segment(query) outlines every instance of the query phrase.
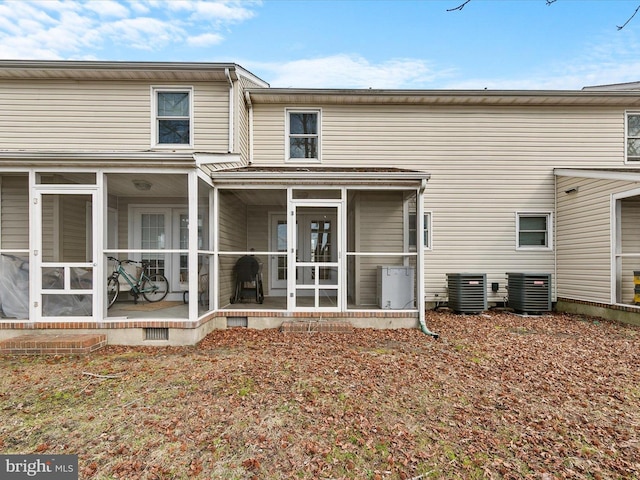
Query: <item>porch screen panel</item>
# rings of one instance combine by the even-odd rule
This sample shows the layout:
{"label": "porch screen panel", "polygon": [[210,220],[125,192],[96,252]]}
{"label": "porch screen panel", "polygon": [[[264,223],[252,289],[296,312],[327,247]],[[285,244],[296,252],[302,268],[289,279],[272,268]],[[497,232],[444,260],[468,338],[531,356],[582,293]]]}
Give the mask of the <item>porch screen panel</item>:
{"label": "porch screen panel", "polygon": [[85,195],[42,195],[42,261],[47,262],[84,262],[93,260],[90,246],[92,222],[91,217],[91,196]]}
{"label": "porch screen panel", "polygon": [[[333,238],[332,225],[331,220],[321,219],[316,219],[310,221],[310,242],[311,240],[310,250],[311,256],[310,261],[316,263],[325,263],[335,261],[332,257]],[[321,266],[318,270],[319,280],[327,280],[331,279],[330,269]]]}
{"label": "porch screen panel", "polygon": [[276,233],[277,251],[283,253],[283,255],[277,255],[277,271],[276,275],[278,280],[287,281],[287,259],[286,255],[287,249],[287,224],[286,220],[278,220],[276,227],[277,232]]}
{"label": "porch screen panel", "polygon": [[28,249],[29,249],[29,197],[28,174],[2,174],[0,178],[0,248],[3,252],[0,256],[0,316],[4,318],[28,319],[30,269]]}
{"label": "porch screen panel", "polygon": [[[165,215],[161,213],[143,213],[141,216],[141,246],[143,250],[148,250],[165,249],[166,242],[165,233]],[[149,275],[158,273],[164,275],[165,269],[165,260],[163,254],[149,253],[142,253],[142,260],[149,265]]]}
{"label": "porch screen panel", "polygon": [[373,192],[357,192],[350,201],[349,210],[349,221],[354,232],[354,239],[348,243],[350,251],[359,252],[403,252],[405,244],[405,228],[404,199],[403,192],[371,191]]}
{"label": "porch screen panel", "polygon": [[29,249],[29,200],[28,175],[0,175],[0,246],[3,250],[18,249]]}
{"label": "porch screen panel", "polygon": [[92,196],[81,194],[42,194],[41,201],[42,233],[41,237],[42,263],[41,273],[42,317],[87,317],[93,315],[93,268],[92,227]]}

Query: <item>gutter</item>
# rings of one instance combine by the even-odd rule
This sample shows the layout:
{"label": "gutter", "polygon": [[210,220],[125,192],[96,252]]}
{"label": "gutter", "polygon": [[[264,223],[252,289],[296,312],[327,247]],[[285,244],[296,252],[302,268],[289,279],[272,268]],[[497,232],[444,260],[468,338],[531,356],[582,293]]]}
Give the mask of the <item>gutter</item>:
{"label": "gutter", "polygon": [[245,93],[245,99],[247,103],[248,107],[248,113],[249,117],[248,122],[248,131],[249,153],[248,164],[251,165],[253,161],[254,155],[254,146],[253,141],[254,137],[253,132],[253,119],[254,121],[253,112],[253,106],[250,94],[247,90]]}

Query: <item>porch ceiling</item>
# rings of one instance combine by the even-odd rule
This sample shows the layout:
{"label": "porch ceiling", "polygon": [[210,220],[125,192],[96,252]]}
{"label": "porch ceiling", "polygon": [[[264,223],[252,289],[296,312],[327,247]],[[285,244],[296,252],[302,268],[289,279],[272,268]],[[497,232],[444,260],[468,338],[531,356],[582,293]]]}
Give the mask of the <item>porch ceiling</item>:
{"label": "porch ceiling", "polygon": [[[130,197],[143,196],[181,197],[184,198],[188,197],[186,175],[181,175],[183,181],[176,181],[176,175],[168,174],[138,173],[131,173],[127,174],[108,174],[108,192],[113,195]],[[135,185],[140,181],[147,182],[150,186],[149,190],[141,190]]]}

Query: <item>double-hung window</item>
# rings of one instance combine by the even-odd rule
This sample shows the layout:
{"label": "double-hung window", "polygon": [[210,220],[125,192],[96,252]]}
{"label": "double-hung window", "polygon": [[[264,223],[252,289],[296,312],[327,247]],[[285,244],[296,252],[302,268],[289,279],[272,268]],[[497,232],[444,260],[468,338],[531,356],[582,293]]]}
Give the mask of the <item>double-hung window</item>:
{"label": "double-hung window", "polygon": [[154,146],[161,146],[174,147],[178,146],[189,147],[193,145],[193,113],[192,101],[193,93],[191,88],[153,88],[153,106],[154,116],[153,120]]}
{"label": "double-hung window", "polygon": [[626,117],[626,161],[640,161],[640,112],[627,112]]}
{"label": "double-hung window", "polygon": [[517,249],[535,249],[548,250],[552,248],[551,239],[551,213],[528,213],[519,212],[516,214],[517,230]]}
{"label": "double-hung window", "polygon": [[[410,251],[415,251],[417,247],[417,213],[410,213],[408,219],[408,233],[409,247]],[[431,249],[431,213],[429,212],[423,215],[424,222],[423,225],[423,245],[425,249]]]}
{"label": "double-hung window", "polygon": [[287,134],[286,147],[286,161],[320,162],[320,129],[321,123],[320,110],[316,109],[310,110],[298,110],[288,109],[286,112]]}

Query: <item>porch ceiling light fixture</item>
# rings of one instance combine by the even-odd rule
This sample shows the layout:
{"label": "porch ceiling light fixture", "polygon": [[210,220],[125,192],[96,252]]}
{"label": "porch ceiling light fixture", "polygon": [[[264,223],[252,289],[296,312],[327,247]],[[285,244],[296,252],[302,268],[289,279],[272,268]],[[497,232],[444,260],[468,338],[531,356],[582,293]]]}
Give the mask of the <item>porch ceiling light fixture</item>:
{"label": "porch ceiling light fixture", "polygon": [[142,191],[149,191],[151,188],[152,184],[149,182],[145,180],[139,180],[133,179],[132,182],[136,189]]}

